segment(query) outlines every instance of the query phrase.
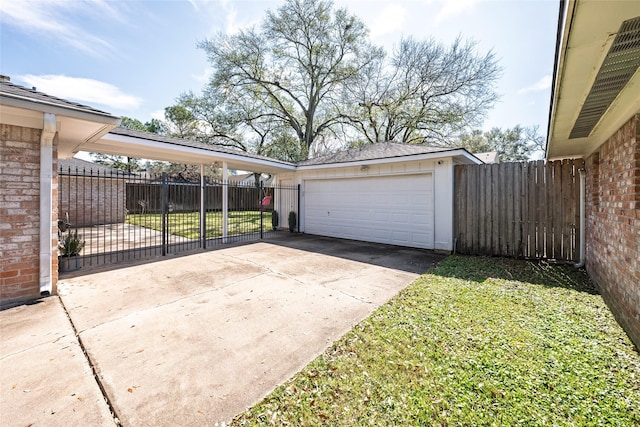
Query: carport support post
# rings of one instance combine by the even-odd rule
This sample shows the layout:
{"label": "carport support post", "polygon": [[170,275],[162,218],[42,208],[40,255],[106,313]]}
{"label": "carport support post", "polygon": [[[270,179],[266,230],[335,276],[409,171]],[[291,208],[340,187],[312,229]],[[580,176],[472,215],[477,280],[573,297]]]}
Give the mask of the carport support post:
{"label": "carport support post", "polygon": [[206,250],[206,199],[205,201],[206,193],[205,170],[204,164],[200,164],[200,227],[201,247]]}
{"label": "carport support post", "polygon": [[227,243],[228,233],[228,166],[226,161],[223,162],[222,173],[223,184],[222,189],[222,216],[223,228],[222,233],[223,239],[223,243]]}
{"label": "carport support post", "polygon": [[167,190],[167,174],[162,172],[161,200],[162,218],[161,226],[162,242],[162,256],[166,256],[167,236],[166,237],[167,230],[167,197],[168,199]]}
{"label": "carport support post", "polygon": [[300,213],[301,193],[301,186],[299,183],[297,186],[297,232],[300,233],[300,227],[301,217]]}
{"label": "carport support post", "polygon": [[262,241],[263,237],[263,216],[264,206],[262,205],[263,195],[263,185],[262,181],[260,181],[259,186],[260,189],[259,194],[259,203],[258,201],[260,208],[260,238]]}

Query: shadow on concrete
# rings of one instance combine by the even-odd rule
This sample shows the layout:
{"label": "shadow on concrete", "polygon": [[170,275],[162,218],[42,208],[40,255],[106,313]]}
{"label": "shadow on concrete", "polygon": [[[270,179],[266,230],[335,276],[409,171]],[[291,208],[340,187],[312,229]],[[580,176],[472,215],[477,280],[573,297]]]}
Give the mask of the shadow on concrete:
{"label": "shadow on concrete", "polygon": [[250,245],[261,242],[316,253],[333,256],[346,259],[417,274],[422,274],[446,257],[429,250],[358,241],[282,231],[265,233],[265,238],[261,240],[246,240],[220,244],[204,249],[197,249],[168,254],[164,256],[158,255],[152,255],[147,258],[141,258],[116,262],[107,262],[90,265],[85,264],[81,269],[75,271],[60,273],[60,280],[112,270],[158,262],[199,253],[219,250],[233,247]]}
{"label": "shadow on concrete", "polygon": [[422,249],[359,241],[296,233],[278,233],[264,242],[280,246],[316,253],[333,256],[346,259],[417,274],[423,274],[446,257],[433,251]]}

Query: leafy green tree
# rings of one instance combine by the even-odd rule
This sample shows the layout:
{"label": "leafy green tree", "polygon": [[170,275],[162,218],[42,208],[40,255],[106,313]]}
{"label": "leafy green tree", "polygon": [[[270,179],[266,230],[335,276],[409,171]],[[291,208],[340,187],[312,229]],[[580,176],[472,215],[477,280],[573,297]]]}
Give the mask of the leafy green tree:
{"label": "leafy green tree", "polygon": [[167,134],[176,137],[186,139],[195,139],[198,133],[198,124],[196,118],[190,110],[181,105],[173,105],[165,108],[165,122]]}
{"label": "leafy green tree", "polygon": [[517,125],[509,129],[493,128],[489,131],[473,130],[472,132],[462,135],[460,138],[449,145],[465,148],[473,153],[477,153],[497,151],[499,160],[503,162],[514,161],[525,161],[530,159],[541,152],[545,140],[543,136],[539,134],[539,129],[537,126],[531,127],[524,127]]}
{"label": "leafy green tree", "polygon": [[144,124],[145,129],[142,130],[146,130],[145,131],[157,134],[164,135],[167,133],[166,124],[162,121],[158,119],[154,118],[152,118],[152,119]]}
{"label": "leafy green tree", "polygon": [[121,122],[120,127],[121,127],[134,130],[147,131],[147,129],[146,125],[141,122],[140,120],[134,118],[126,117],[128,116],[125,116],[121,117]]}
{"label": "leafy green tree", "polygon": [[[96,163],[111,167],[112,168],[126,171],[130,173],[141,169],[140,163],[140,159],[136,158],[117,155],[112,155],[100,153],[90,153]],[[121,127],[134,130],[145,131],[149,131],[147,125],[142,123],[140,120],[124,116],[121,119]]]}

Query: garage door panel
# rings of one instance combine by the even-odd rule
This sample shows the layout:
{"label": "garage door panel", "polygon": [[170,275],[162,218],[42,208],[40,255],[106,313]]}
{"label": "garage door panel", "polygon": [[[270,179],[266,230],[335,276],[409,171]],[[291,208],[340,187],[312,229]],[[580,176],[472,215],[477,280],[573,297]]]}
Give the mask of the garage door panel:
{"label": "garage door panel", "polygon": [[420,175],[362,178],[319,180],[309,180],[305,182],[305,229],[307,233],[415,247],[433,248],[433,220],[434,216],[433,203],[432,175]]}

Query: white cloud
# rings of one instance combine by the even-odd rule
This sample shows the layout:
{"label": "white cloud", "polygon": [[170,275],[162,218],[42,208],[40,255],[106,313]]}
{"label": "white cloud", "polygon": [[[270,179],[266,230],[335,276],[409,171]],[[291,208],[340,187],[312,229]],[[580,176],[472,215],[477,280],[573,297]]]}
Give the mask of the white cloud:
{"label": "white cloud", "polygon": [[376,37],[392,33],[403,28],[406,21],[407,14],[407,10],[403,7],[397,4],[390,4],[380,11],[380,12],[372,22],[370,26],[371,36]]}
{"label": "white cloud", "polygon": [[532,85],[519,89],[518,92],[520,94],[530,92],[546,90],[551,88],[552,80],[552,75],[546,75],[542,77],[542,78]]}
{"label": "white cloud", "polygon": [[159,109],[161,110],[158,110],[151,112],[151,117],[152,119],[163,120],[165,119],[165,113],[164,109]]}
{"label": "white cloud", "polygon": [[2,24],[15,27],[25,32],[45,38],[54,38],[83,52],[95,55],[104,54],[105,49],[110,51],[114,48],[105,40],[86,31],[76,24],[70,16],[74,13],[108,15],[109,19],[120,19],[120,15],[113,9],[109,3],[101,0],[90,2],[59,0],[32,0],[28,1],[0,0],[0,20]]}
{"label": "white cloud", "polygon": [[141,105],[142,99],[122,92],[119,88],[111,84],[92,79],[86,78],[70,77],[62,75],[34,75],[29,74],[18,76],[16,79],[25,83],[29,86],[35,86],[38,90],[54,96],[89,104],[100,104],[114,109],[125,110],[136,109]]}
{"label": "white cloud", "polygon": [[[443,4],[435,19],[436,22],[440,22],[448,18],[454,17],[463,13],[468,13],[474,6],[480,2],[480,0],[445,0],[438,2]],[[433,0],[427,2],[432,4]]]}

